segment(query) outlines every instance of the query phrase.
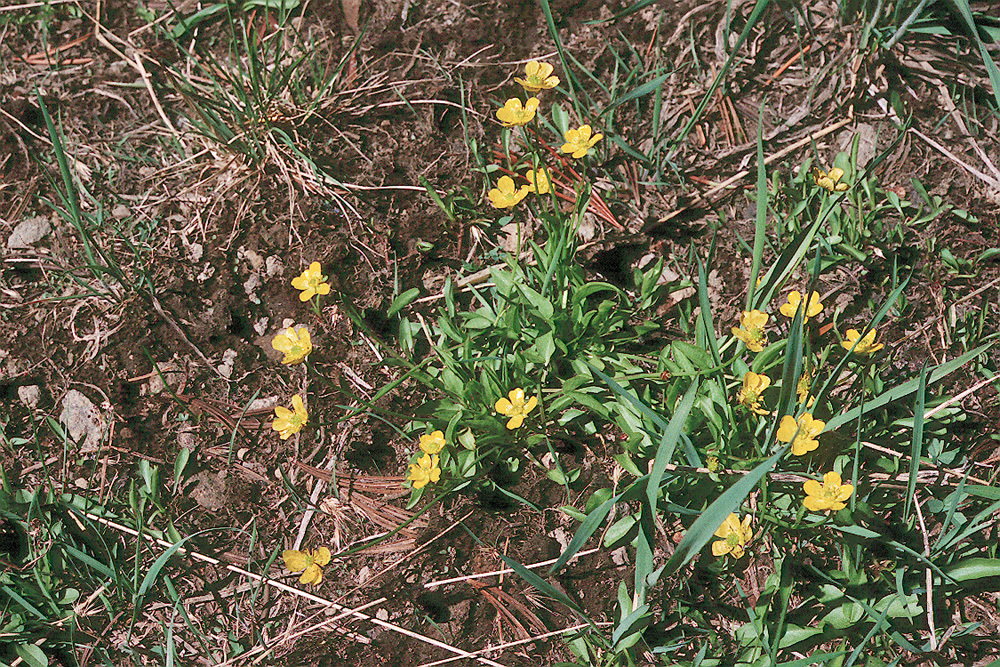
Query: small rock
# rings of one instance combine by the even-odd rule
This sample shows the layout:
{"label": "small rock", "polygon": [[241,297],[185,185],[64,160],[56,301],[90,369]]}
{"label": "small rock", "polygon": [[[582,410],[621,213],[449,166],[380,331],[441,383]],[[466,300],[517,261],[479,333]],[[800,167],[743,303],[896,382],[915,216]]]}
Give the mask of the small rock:
{"label": "small rock", "polygon": [[367,566],[362,566],[358,573],[358,585],[364,585],[371,577],[372,573],[371,569]]}
{"label": "small rock", "polygon": [[189,494],[192,499],[207,510],[214,512],[220,511],[226,507],[228,500],[226,493],[226,472],[221,470],[217,475],[207,470],[199,473],[192,479],[194,485]]}
{"label": "small rock", "polygon": [[387,610],[383,608],[381,608],[376,611],[375,617],[382,621],[389,621],[389,614]]}
{"label": "small rock", "polygon": [[18,387],[18,397],[25,406],[32,409],[37,407],[41,394],[41,388],[37,385],[28,385]]}
{"label": "small rock", "polygon": [[131,214],[130,208],[123,204],[119,204],[114,207],[111,213],[114,218],[121,220],[128,218]]}
{"label": "small rock", "polygon": [[58,419],[65,427],[71,439],[81,444],[84,449],[94,449],[99,445],[104,433],[104,420],[97,408],[85,395],[76,390],[69,390],[62,401],[63,410]]}
{"label": "small rock", "polygon": [[271,255],[267,257],[265,264],[266,266],[266,272],[268,277],[279,276],[284,275],[285,268],[279,257]]}
{"label": "small rock", "polygon": [[163,392],[167,386],[176,391],[185,383],[184,373],[176,363],[170,362],[165,363],[158,363],[154,369],[154,374],[150,377],[148,385],[148,394],[153,395],[157,395]]}
{"label": "small rock", "polygon": [[6,242],[9,249],[25,249],[29,248],[39,241],[51,231],[51,226],[48,220],[45,216],[38,216],[30,218],[26,218],[16,226]]}
{"label": "small rock", "polygon": [[234,362],[237,356],[237,351],[230,349],[226,349],[223,354],[223,361],[221,365],[217,367],[218,372],[227,379],[231,377],[233,372]]}
{"label": "small rock", "polygon": [[188,246],[187,250],[188,258],[191,262],[196,262],[200,260],[203,256],[204,252],[204,248],[202,244],[198,243],[193,243]]}

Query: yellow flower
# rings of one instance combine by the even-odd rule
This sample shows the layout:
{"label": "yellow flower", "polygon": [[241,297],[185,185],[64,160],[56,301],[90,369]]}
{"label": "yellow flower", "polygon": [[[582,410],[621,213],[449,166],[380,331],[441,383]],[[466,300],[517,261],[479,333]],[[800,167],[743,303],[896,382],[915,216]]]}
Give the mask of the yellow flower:
{"label": "yellow flower", "polygon": [[421,489],[430,482],[435,482],[439,481],[441,474],[441,470],[439,466],[440,461],[440,457],[434,454],[433,459],[429,454],[425,454],[418,459],[416,463],[410,465],[410,469],[407,480],[412,482],[413,489]]}
{"label": "yellow flower", "polygon": [[524,391],[520,388],[516,388],[508,393],[509,398],[501,398],[496,402],[495,407],[497,412],[510,418],[505,427],[511,430],[519,428],[522,424],[524,419],[527,415],[537,404],[537,397],[532,396],[526,402]]}
{"label": "yellow flower", "polygon": [[308,418],[308,414],[304,407],[303,399],[297,394],[292,397],[292,404],[294,412],[282,406],[275,407],[275,414],[277,418],[272,422],[272,426],[273,430],[278,431],[281,439],[286,440],[292,435],[299,432],[307,422]]}
{"label": "yellow flower", "polygon": [[504,106],[496,111],[496,115],[503,125],[507,127],[527,125],[534,118],[536,110],[539,104],[539,100],[535,97],[531,97],[522,105],[520,99],[516,98],[511,98],[506,101]]}
{"label": "yellow flower", "polygon": [[850,484],[842,484],[841,476],[836,472],[829,472],[824,475],[822,485],[815,480],[809,480],[804,483],[803,487],[806,497],[802,503],[811,511],[838,511],[846,506],[845,502],[853,493],[854,487]]}
{"label": "yellow flower", "polygon": [[525,176],[529,182],[528,188],[530,192],[541,194],[548,194],[551,190],[549,175],[547,171],[543,167],[536,170],[530,170],[525,173]]}
{"label": "yellow flower", "polygon": [[591,136],[592,128],[588,125],[584,125],[577,129],[571,129],[566,131],[564,135],[566,143],[560,148],[563,153],[571,154],[575,158],[581,158],[585,156],[590,148],[591,148],[604,136],[599,133]]}
{"label": "yellow flower", "polygon": [[776,438],[781,442],[792,442],[792,453],[798,457],[816,449],[820,443],[815,438],[825,429],[825,422],[812,417],[810,413],[805,413],[797,420],[789,415],[785,415],[780,423]]}
{"label": "yellow flower", "polygon": [[742,405],[759,415],[769,415],[769,411],[761,409],[760,404],[761,395],[766,388],[770,385],[770,378],[765,375],[760,375],[753,372],[747,372],[744,377],[742,387],[737,394],[737,401]]}
{"label": "yellow flower", "polygon": [[330,293],[330,285],[326,282],[327,277],[321,274],[321,265],[317,262],[313,262],[302,274],[292,280],[292,286],[296,289],[303,291],[299,296],[300,300],[304,302],[309,300],[315,295],[325,295]]}
{"label": "yellow flower", "polygon": [[731,330],[734,336],[746,344],[749,349],[754,352],[760,352],[767,343],[767,336],[763,329],[766,324],[769,317],[767,314],[757,310],[743,311],[740,322],[740,328],[733,327]]}
{"label": "yellow flower", "polygon": [[491,189],[488,194],[491,204],[496,208],[511,208],[524,199],[530,191],[529,185],[522,185],[519,189],[515,190],[513,179],[505,175],[498,180],[497,188]]}
{"label": "yellow flower", "polygon": [[284,353],[283,364],[289,365],[301,363],[313,351],[309,331],[304,327],[297,328],[290,327],[283,333],[278,333],[272,341],[272,347],[276,350]]}
{"label": "yellow flower", "polygon": [[552,89],[559,84],[559,78],[551,75],[553,70],[552,65],[535,61],[529,61],[525,66],[526,79],[514,78],[515,82],[519,83],[527,92],[532,94],[540,92],[542,90]]}
{"label": "yellow flower", "polygon": [[831,192],[842,192],[850,189],[848,184],[839,182],[844,175],[844,171],[837,167],[832,168],[828,173],[818,168],[814,167],[812,171],[813,178],[816,185]]}
{"label": "yellow flower", "polygon": [[815,401],[815,397],[810,397],[811,383],[812,377],[811,370],[807,368],[801,375],[796,388],[797,396],[799,403],[804,403],[806,408],[811,408]]}
{"label": "yellow flower", "polygon": [[442,431],[437,430],[429,434],[420,435],[419,447],[424,453],[432,455],[440,453],[445,446],[446,442]]}
{"label": "yellow flower", "polygon": [[322,571],[321,566],[327,565],[331,560],[331,553],[327,547],[321,547],[313,552],[309,551],[285,550],[282,555],[286,568],[293,572],[304,571],[299,580],[300,583],[318,585],[322,580]]}
{"label": "yellow flower", "polygon": [[880,343],[875,343],[876,331],[874,328],[862,338],[858,331],[854,329],[849,329],[846,333],[847,340],[840,343],[843,348],[849,351],[853,348],[854,353],[860,355],[869,355],[882,349],[884,345]]}
{"label": "yellow flower", "polygon": [[715,531],[714,535],[722,539],[712,544],[712,552],[714,556],[730,555],[735,559],[739,559],[744,555],[746,546],[752,538],[751,515],[745,516],[741,524],[739,518],[735,513],[731,513],[719,528]]}
{"label": "yellow flower", "polygon": [[[802,300],[802,295],[797,291],[793,290],[787,296],[788,301],[780,307],[780,313],[788,317],[794,317]],[[809,302],[804,315],[804,322],[817,315],[823,310],[824,306],[820,301],[819,293],[814,291],[809,298]]]}

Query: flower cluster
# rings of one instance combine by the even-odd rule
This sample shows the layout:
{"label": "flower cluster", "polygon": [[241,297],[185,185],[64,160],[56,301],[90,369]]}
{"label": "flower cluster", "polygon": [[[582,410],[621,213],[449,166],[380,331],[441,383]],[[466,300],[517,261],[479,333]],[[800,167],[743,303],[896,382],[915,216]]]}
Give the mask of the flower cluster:
{"label": "flower cluster", "polygon": [[[559,78],[553,75],[553,65],[530,60],[525,66],[525,78],[514,78],[530,96],[523,102],[517,97],[508,98],[502,107],[494,113],[504,127],[518,127],[527,125],[534,120],[540,101],[535,95],[559,85]],[[511,176],[505,175],[499,178],[496,186],[488,191],[488,197],[492,206],[501,209],[512,208],[522,201],[529,193],[546,194],[552,191],[551,175],[545,167],[539,167],[523,174],[529,184],[517,186]],[[602,137],[600,133],[595,134],[590,126],[586,124],[574,129],[567,129],[564,133],[564,142],[560,151],[577,159],[584,158]]]}

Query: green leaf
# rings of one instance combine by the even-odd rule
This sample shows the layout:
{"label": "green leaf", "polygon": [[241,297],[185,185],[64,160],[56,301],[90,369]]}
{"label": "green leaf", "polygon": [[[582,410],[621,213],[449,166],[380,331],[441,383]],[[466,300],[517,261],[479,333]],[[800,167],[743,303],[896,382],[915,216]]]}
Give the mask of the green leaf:
{"label": "green leaf", "polygon": [[419,288],[412,288],[404,292],[394,299],[387,312],[387,317],[391,318],[402,309],[414,301],[418,296],[420,292]]}

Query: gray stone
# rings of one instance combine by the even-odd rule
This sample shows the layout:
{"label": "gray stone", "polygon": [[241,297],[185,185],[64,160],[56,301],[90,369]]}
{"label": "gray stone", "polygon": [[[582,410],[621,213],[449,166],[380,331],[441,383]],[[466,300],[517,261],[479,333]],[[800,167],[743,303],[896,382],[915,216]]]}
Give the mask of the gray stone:
{"label": "gray stone", "polygon": [[51,226],[47,218],[43,216],[36,216],[38,217],[27,218],[20,222],[14,229],[7,241],[7,247],[10,249],[24,249],[29,248],[39,241],[51,231]]}

